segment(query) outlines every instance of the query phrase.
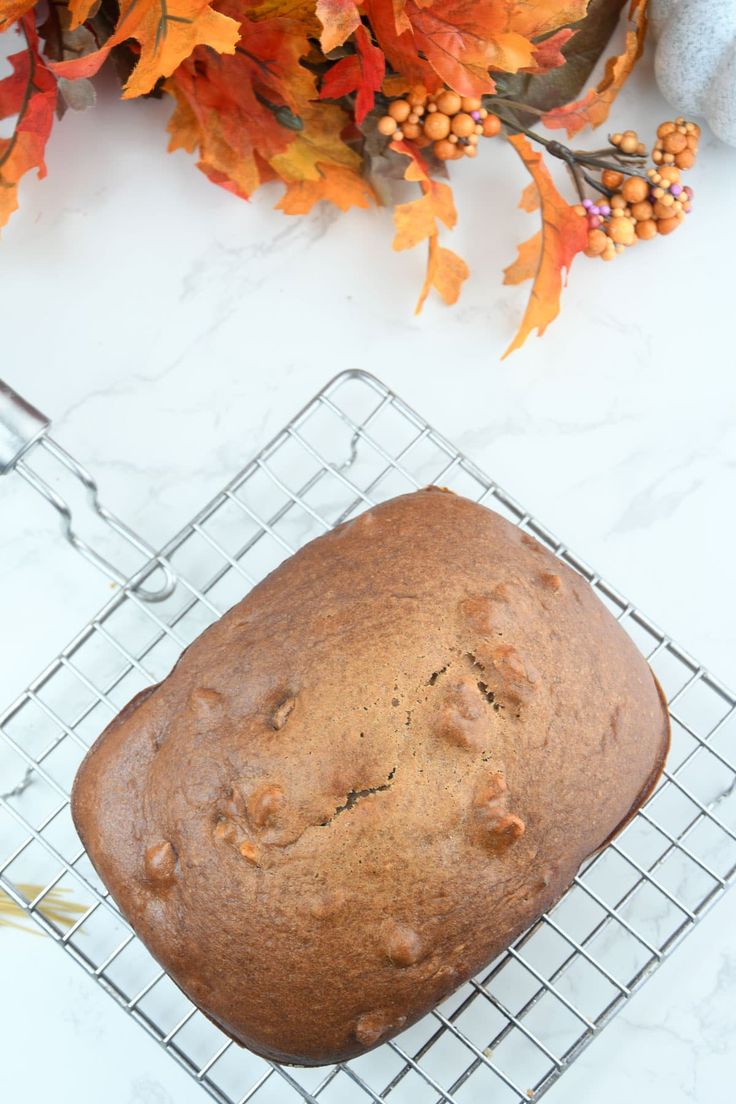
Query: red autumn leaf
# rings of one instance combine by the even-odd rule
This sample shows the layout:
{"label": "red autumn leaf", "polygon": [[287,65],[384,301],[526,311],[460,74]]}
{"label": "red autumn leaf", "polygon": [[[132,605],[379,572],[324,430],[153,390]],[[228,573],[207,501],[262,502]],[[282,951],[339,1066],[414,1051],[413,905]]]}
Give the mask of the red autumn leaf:
{"label": "red autumn leaf", "polygon": [[439,245],[438,221],[452,229],[457,219],[452,193],[449,185],[435,181],[429,176],[426,164],[416,150],[405,143],[394,142],[391,148],[411,158],[404,179],[419,183],[423,194],[419,199],[397,206],[394,210],[396,233],[393,244],[395,251],[411,248],[427,240],[428,258],[426,277],[416,307],[416,313],[420,313],[430,289],[434,287],[448,305],[457,302],[463,282],[470,275],[467,265],[457,254]]}
{"label": "red autumn leaf", "polygon": [[540,336],[559,313],[561,292],[574,257],[586,248],[588,239],[587,220],[563,199],[557,190],[540,154],[534,150],[522,135],[514,135],[509,139],[527,168],[538,191],[542,224],[541,231],[520,246],[518,259],[506,269],[504,283],[516,284],[528,279],[534,279],[528,304],[519,331],[503,357],[520,347],[535,328]]}
{"label": "red autumn leaf", "polygon": [[[51,64],[55,73],[68,79],[88,78],[96,74],[115,46],[134,38],[140,45],[140,57],[124,87],[123,98],[132,98],[149,92],[161,77],[168,77],[200,44],[220,53],[233,54],[239,37],[238,22],[210,6],[209,0],[130,0],[121,9],[121,14],[114,32],[99,49],[82,57]],[[76,0],[72,9],[76,26],[87,18],[94,6],[94,0]]]}
{"label": "red autumn leaf", "polygon": [[[170,149],[200,150],[199,168],[214,182],[241,197],[248,198],[262,182],[278,177],[290,182],[325,180],[324,166],[337,165],[354,172],[359,165],[358,155],[341,139],[348,117],[338,105],[318,103],[314,74],[302,64],[318,27],[314,14],[305,8],[300,17],[245,18],[240,27],[241,39],[234,56],[221,56],[200,47],[176,71],[164,87],[178,103],[168,126],[171,134]],[[238,12],[238,0],[220,0],[220,6],[230,5],[229,15]]]}
{"label": "red autumn leaf", "polygon": [[0,120],[17,116],[13,134],[8,138],[0,139],[0,227],[4,225],[18,205],[17,194],[18,184],[23,175],[36,168],[39,179],[46,175],[44,152],[53,122],[57,96],[56,80],[40,54],[38,37],[33,14],[29,13],[21,18],[20,28],[26,39],[27,49],[9,57],[14,72],[0,81]]}
{"label": "red autumn leaf", "polygon": [[374,46],[366,29],[361,25],[355,33],[356,53],[340,59],[329,69],[324,78],[320,95],[321,99],[338,99],[357,90],[355,114],[356,121],[359,125],[373,108],[376,93],[381,87],[385,71],[385,59],[381,50]]}
{"label": "red autumn leaf", "polygon": [[347,39],[360,26],[360,15],[358,9],[360,1],[356,4],[353,0],[317,0],[316,13],[323,27],[320,43],[325,54],[342,45]]}
{"label": "red autumn leaf", "polygon": [[565,27],[553,34],[536,45],[534,52],[534,66],[531,72],[536,73],[541,73],[564,66],[566,62],[565,56],[562,52],[562,47],[567,44],[576,32],[573,28]]}
{"label": "red autumn leaf", "polygon": [[277,120],[277,109],[285,107],[296,115],[314,92],[313,78],[301,64],[301,59],[309,50],[308,29],[287,19],[276,18],[257,22],[243,21],[240,42],[234,56],[221,56],[200,46],[176,71],[165,86],[178,103],[169,125],[171,136],[170,149],[200,147],[199,167],[210,179],[243,198],[248,198],[263,180],[262,166],[273,157],[286,151],[295,134]]}
{"label": "red autumn leaf", "polygon": [[566,129],[568,137],[572,137],[588,125],[596,127],[605,121],[617,96],[643,52],[647,25],[646,9],[648,0],[632,0],[628,15],[629,24],[623,52],[607,61],[603,78],[594,89],[590,89],[584,97],[545,114],[541,121],[550,129]]}

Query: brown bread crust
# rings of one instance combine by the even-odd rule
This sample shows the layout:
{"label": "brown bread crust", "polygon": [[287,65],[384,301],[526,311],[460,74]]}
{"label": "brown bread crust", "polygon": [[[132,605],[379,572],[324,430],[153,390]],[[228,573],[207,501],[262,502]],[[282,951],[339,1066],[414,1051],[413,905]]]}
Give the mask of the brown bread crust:
{"label": "brown bread crust", "polygon": [[499,953],[566,890],[581,862],[615,834],[651,792],[667,755],[668,714],[646,662],[585,581],[530,537],[480,505],[433,488],[388,501],[301,549],[191,645],[165,681],[136,698],[98,739],[79,770],[72,798],[73,820],[96,868],[141,939],[186,993],[231,1036],[259,1053],[286,1062],[320,1064],[357,1055],[409,1025]]}

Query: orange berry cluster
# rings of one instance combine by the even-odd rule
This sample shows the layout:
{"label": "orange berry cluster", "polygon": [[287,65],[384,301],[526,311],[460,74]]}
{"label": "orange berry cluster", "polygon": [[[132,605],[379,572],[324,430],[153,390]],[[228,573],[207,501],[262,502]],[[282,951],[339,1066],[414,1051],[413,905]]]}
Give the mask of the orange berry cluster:
{"label": "orange berry cluster", "polygon": [[652,159],[656,165],[673,165],[682,170],[692,169],[696,159],[700,135],[700,127],[696,124],[679,117],[675,120],[663,122],[659,127],[657,133],[657,140],[652,153]]}
{"label": "orange berry cluster", "polygon": [[[628,175],[613,168],[605,169],[601,175],[601,183],[608,198],[596,203],[587,199],[575,209],[587,218],[589,228],[586,255],[609,261],[626,248],[641,240],[650,240],[659,235],[668,235],[681,224],[692,209],[693,190],[681,183],[681,168],[690,167],[694,162],[694,154],[692,160],[685,158],[682,167],[672,163],[658,164],[643,175]],[[611,135],[610,143],[625,154],[639,158],[643,147],[634,131]],[[660,126],[652,158],[672,134],[694,134],[698,131],[676,129],[696,126],[678,119],[677,124],[666,123]],[[680,152],[692,152],[691,147],[683,147]],[[668,156],[680,156],[667,150]]]}
{"label": "orange berry cluster", "polygon": [[501,129],[500,119],[483,108],[480,98],[464,97],[446,87],[431,96],[423,86],[414,86],[405,97],[392,100],[388,106],[387,113],[379,118],[377,126],[380,133],[395,140],[415,141],[422,146],[431,144],[436,157],[441,160],[455,160],[465,156],[473,157],[477,155],[477,147],[480,137],[494,137]]}

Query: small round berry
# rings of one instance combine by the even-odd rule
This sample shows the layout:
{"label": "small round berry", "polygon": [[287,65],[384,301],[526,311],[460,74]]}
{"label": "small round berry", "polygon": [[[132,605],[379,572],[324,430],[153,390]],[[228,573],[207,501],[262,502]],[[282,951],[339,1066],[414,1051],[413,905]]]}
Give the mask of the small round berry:
{"label": "small round berry", "polygon": [[693,167],[696,159],[693,151],[689,149],[686,149],[676,155],[675,160],[677,167],[683,170],[687,170]]}
{"label": "small round berry", "polygon": [[483,118],[482,125],[482,129],[484,137],[493,137],[499,134],[501,127],[501,122],[497,115],[488,114]]}
{"label": "small round berry", "polygon": [[438,109],[437,105],[434,101],[430,101],[427,105],[426,112],[432,113],[437,111]]}
{"label": "small round berry", "polygon": [[480,110],[481,106],[481,102],[480,98],[474,97],[462,97],[461,102],[461,110],[468,113]]}
{"label": "small round berry", "polygon": [[423,116],[426,112],[426,108],[421,105],[415,105],[413,113],[419,117]]}
{"label": "small round berry", "polygon": [[396,100],[389,104],[388,109],[388,115],[399,123],[403,123],[411,115],[411,107],[407,101],[401,99]]}
{"label": "small round berry", "polygon": [[419,123],[419,116],[416,112],[412,112],[408,117],[407,122],[413,125]]}
{"label": "small round berry", "polygon": [[681,177],[679,169],[674,166],[663,166],[659,175],[661,181],[665,181],[670,184],[679,184]]}
{"label": "small round berry", "polygon": [[422,106],[426,103],[428,95],[427,89],[422,85],[417,85],[412,88],[409,93],[407,98],[409,103],[412,107],[418,106]]}
{"label": "small round berry", "polygon": [[601,255],[605,250],[609,241],[605,232],[599,229],[593,229],[589,232],[588,239],[588,245],[585,251],[586,255],[591,257]]}
{"label": "small round berry", "polygon": [[609,134],[608,139],[612,146],[620,146],[623,135],[618,130],[615,134]]}
{"label": "small round berry", "polygon": [[649,192],[649,182],[640,176],[632,176],[625,180],[621,188],[621,193],[628,203],[637,203],[647,199]]}
{"label": "small round berry", "polygon": [[651,194],[653,198],[658,200],[662,198],[666,194],[664,189],[659,186],[654,188],[653,187]]}
{"label": "small round berry", "polygon": [[586,216],[586,209],[580,204],[576,204],[573,208],[574,213],[580,216]]}
{"label": "small round berry", "polygon": [[675,164],[676,158],[674,154],[667,152],[662,152],[662,160],[664,164],[671,165]]}
{"label": "small round berry", "polygon": [[612,196],[609,202],[611,207],[614,212],[618,209],[622,209],[626,207],[627,203],[620,191]]}
{"label": "small round berry", "polygon": [[658,233],[664,235],[672,233],[680,224],[680,219],[676,217],[659,219],[656,224]]}
{"label": "small round berry", "polygon": [[478,152],[477,146],[469,145],[464,148],[465,155],[472,158],[476,156]]}
{"label": "small round berry", "polygon": [[612,210],[611,218],[616,219],[625,217],[625,209],[620,208],[616,208]]}
{"label": "small round berry", "polygon": [[607,204],[604,203],[599,205],[600,214],[604,217],[607,218],[611,216],[611,207]]}
{"label": "small round berry", "polygon": [[608,188],[616,190],[620,187],[624,179],[624,175],[622,173],[609,169],[603,171],[601,178],[603,185]]}
{"label": "small round berry", "polygon": [[458,139],[457,135],[451,133],[448,137],[448,141],[454,144],[458,143]]}
{"label": "small round berry", "polygon": [[459,137],[467,137],[474,132],[475,124],[471,116],[466,113],[462,112],[455,115],[452,120],[451,125],[452,132]]}
{"label": "small round berry", "polygon": [[404,137],[404,133],[401,129],[397,129],[393,136],[393,141],[403,141]]}
{"label": "small round berry", "polygon": [[427,116],[424,122],[423,127],[425,135],[432,140],[437,141],[446,138],[450,131],[450,118],[442,112],[437,111]]}
{"label": "small round berry", "polygon": [[687,148],[691,150],[695,153],[697,153],[699,144],[699,140],[694,135],[688,134],[686,138],[687,144]]}
{"label": "small round berry", "polygon": [[657,236],[657,223],[652,219],[637,222],[635,230],[636,236],[641,240],[650,240]]}
{"label": "small round berry", "polygon": [[473,133],[475,134],[470,135],[467,140],[469,144],[474,146],[478,144],[479,140],[479,136],[478,133]]}
{"label": "small round berry", "polygon": [[631,210],[632,217],[638,222],[651,220],[653,216],[653,206],[648,200],[644,200],[632,205]]}
{"label": "small round berry", "polygon": [[657,219],[667,219],[672,217],[672,212],[669,206],[660,199],[654,203],[653,207],[654,217]]}
{"label": "small round berry", "polygon": [[422,134],[422,129],[420,125],[416,123],[409,123],[407,120],[407,123],[403,124],[402,129],[404,138],[412,141],[417,139]]}
{"label": "small round berry", "polygon": [[634,221],[626,217],[622,217],[611,222],[608,229],[608,233],[614,244],[626,246],[631,245],[636,237]]}
{"label": "small round berry", "polygon": [[433,149],[436,157],[440,160],[453,160],[460,156],[457,146],[446,139],[442,139],[435,142]]}
{"label": "small round berry", "polygon": [[622,137],[619,147],[623,153],[630,154],[636,153],[638,145],[638,141],[634,132],[626,132]]}
{"label": "small round berry", "polygon": [[687,141],[686,136],[676,131],[664,137],[663,143],[663,147],[666,153],[678,154],[687,148]]}
{"label": "small round berry", "polygon": [[446,90],[439,94],[436,101],[438,109],[448,115],[454,115],[461,110],[461,97],[456,93],[450,90]]}
{"label": "small round berry", "polygon": [[479,113],[481,120],[484,120],[488,115],[488,110],[482,107],[479,111]]}
{"label": "small round berry", "polygon": [[657,128],[657,138],[663,139],[676,130],[676,124],[671,121],[665,121]]}
{"label": "small round berry", "polygon": [[646,155],[647,150],[646,146],[643,142],[639,142],[637,146],[636,152],[638,156],[643,157]]}
{"label": "small round berry", "polygon": [[661,150],[655,149],[652,154],[652,160],[657,164],[662,164],[664,155]]}
{"label": "small round berry", "polygon": [[377,125],[378,132],[385,136],[393,136],[397,130],[398,126],[396,121],[393,117],[386,115],[379,118]]}

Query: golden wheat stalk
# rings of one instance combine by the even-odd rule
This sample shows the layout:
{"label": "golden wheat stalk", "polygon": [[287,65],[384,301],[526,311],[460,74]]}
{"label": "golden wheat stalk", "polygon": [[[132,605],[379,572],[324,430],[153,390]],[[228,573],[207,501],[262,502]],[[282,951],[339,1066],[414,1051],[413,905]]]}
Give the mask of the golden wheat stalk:
{"label": "golden wheat stalk", "polygon": [[[46,894],[35,910],[50,922],[68,930],[78,917],[86,911],[86,907],[69,899],[68,889],[55,887]],[[30,934],[43,934],[39,928],[31,926],[32,922],[28,911],[14,901],[4,890],[0,889],[0,925],[24,931]],[[43,885],[27,884],[17,884],[16,889],[28,901],[34,900],[43,889]]]}

